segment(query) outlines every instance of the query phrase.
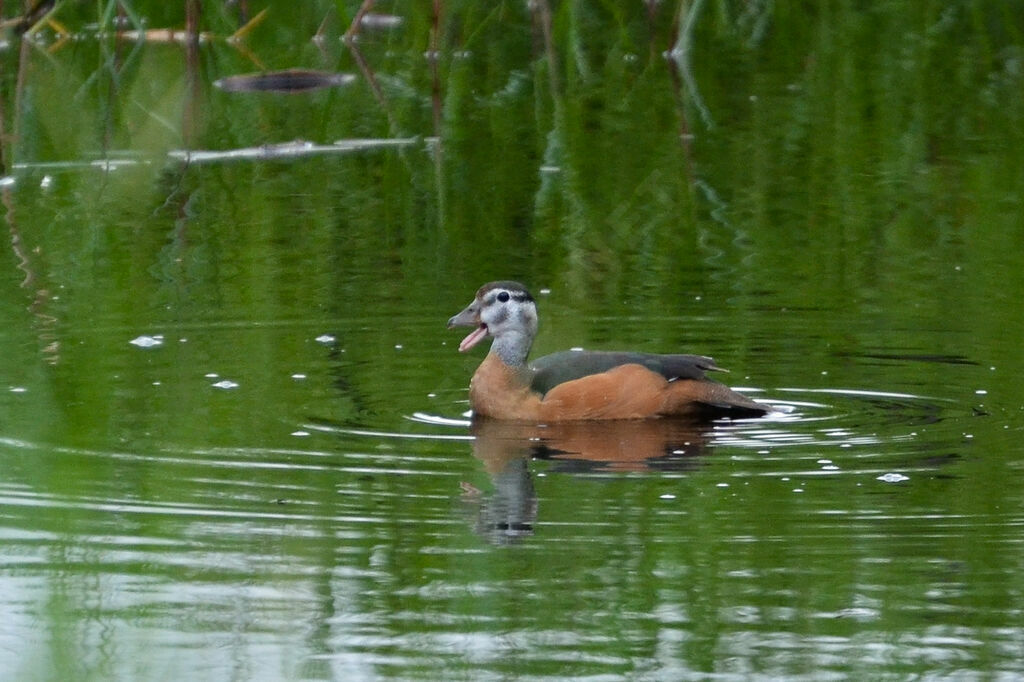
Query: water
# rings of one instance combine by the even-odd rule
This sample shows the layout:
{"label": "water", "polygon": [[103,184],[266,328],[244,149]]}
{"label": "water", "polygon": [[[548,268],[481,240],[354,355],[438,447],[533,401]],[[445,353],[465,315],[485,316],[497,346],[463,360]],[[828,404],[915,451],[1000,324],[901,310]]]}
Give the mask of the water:
{"label": "water", "polygon": [[[245,45],[271,67],[359,73],[354,84],[301,96],[219,92],[213,80],[256,70],[239,49],[215,40],[194,54],[162,43],[117,51],[87,36],[52,50],[0,47],[4,166],[0,181],[9,245],[0,261],[0,677],[14,679],[797,679],[1014,678],[1022,676],[1024,473],[1020,338],[1022,333],[1020,42],[981,10],[884,7],[819,16],[753,4],[741,17],[695,3],[690,86],[673,77],[661,53],[670,46],[674,7],[634,8],[612,17],[583,4],[564,7],[552,20],[557,77],[550,77],[543,37],[523,6],[490,13],[471,3],[442,21],[437,98],[426,48],[432,19],[413,8],[400,27],[361,36],[359,59],[335,41],[345,22],[329,19],[320,48],[307,41],[322,21],[318,9],[256,28]],[[697,426],[670,422],[541,426],[469,422],[466,386],[483,350],[462,355],[445,323],[485,280],[513,277],[530,284],[541,308],[537,355],[571,347],[706,353],[732,372],[719,378],[775,408],[767,418]],[[228,15],[208,15],[211,31],[231,34]],[[203,163],[183,165],[183,150],[208,150]]]}
{"label": "water", "polygon": [[[120,405],[89,433],[60,438],[56,426],[3,442],[3,576],[8,613],[5,667],[22,677],[105,677],[362,678],[549,676],[688,678],[711,672],[744,676],[809,676],[987,669],[1019,675],[1020,597],[1021,458],[1011,454],[1019,417],[960,385],[930,385],[931,394],[830,387],[759,386],[748,391],[778,409],[771,417],[696,428],[667,422],[538,428],[503,424],[467,425],[464,385],[473,361],[458,356],[442,315],[409,312],[396,333],[365,329],[342,348],[321,331],[363,327],[365,319],[195,328],[184,343],[169,333],[152,349],[132,346],[134,330],[108,329],[124,351],[109,370],[112,397]],[[994,371],[955,360],[841,357],[865,374],[941,369],[980,382]],[[299,348],[277,363],[224,367],[238,347]],[[385,397],[360,399],[358,376],[390,376]],[[7,415],[37,399],[35,386],[6,396]],[[345,359],[357,347],[373,347],[360,361]]]}

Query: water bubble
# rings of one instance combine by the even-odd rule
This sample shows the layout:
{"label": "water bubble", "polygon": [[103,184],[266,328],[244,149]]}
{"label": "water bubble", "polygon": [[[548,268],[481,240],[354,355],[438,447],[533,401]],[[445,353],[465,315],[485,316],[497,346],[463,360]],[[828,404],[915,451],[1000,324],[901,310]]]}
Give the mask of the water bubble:
{"label": "water bubble", "polygon": [[240,385],[233,381],[224,379],[211,385],[214,387],[227,390],[236,388]]}
{"label": "water bubble", "polygon": [[150,348],[159,346],[163,344],[164,335],[155,335],[153,336],[143,335],[131,340],[129,343],[141,348]]}
{"label": "water bubble", "polygon": [[909,480],[909,477],[899,473],[894,472],[890,472],[877,477],[876,480],[882,481],[888,483],[896,483],[903,482]]}
{"label": "water bubble", "polygon": [[391,29],[400,26],[403,22],[403,17],[395,15],[372,13],[368,13],[363,15],[360,21],[362,26],[371,29]]}

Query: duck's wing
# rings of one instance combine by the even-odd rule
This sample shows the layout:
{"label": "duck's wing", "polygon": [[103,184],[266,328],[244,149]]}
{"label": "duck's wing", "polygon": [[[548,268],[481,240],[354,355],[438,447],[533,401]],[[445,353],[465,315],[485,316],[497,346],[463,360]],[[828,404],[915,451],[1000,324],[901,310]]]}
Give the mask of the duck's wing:
{"label": "duck's wing", "polygon": [[705,356],[682,354],[670,354],[666,355],[631,352],[563,351],[539,358],[531,363],[532,376],[530,389],[543,395],[559,384],[586,376],[602,373],[619,366],[629,364],[638,364],[670,381],[680,379],[704,380],[706,371],[726,371],[716,365],[713,359]]}

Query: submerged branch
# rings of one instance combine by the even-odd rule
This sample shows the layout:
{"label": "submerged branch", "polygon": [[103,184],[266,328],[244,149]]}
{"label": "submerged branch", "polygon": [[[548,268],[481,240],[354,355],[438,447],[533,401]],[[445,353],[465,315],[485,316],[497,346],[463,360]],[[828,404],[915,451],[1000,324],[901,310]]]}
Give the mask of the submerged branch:
{"label": "submerged branch", "polygon": [[668,52],[669,63],[676,70],[692,100],[693,104],[700,113],[706,127],[710,129],[715,127],[714,121],[707,107],[703,101],[692,71],[690,56],[694,27],[706,0],[695,0],[687,10],[686,6],[687,0],[681,0],[678,14],[679,28],[676,38]]}

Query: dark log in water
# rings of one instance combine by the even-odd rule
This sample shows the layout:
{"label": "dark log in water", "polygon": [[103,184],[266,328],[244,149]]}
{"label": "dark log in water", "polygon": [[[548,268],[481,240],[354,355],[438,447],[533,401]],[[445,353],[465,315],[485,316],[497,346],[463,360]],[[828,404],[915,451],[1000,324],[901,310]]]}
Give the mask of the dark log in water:
{"label": "dark log in water", "polygon": [[352,82],[355,78],[353,74],[296,69],[230,76],[215,81],[213,85],[227,92],[255,92],[298,93],[346,85]]}

